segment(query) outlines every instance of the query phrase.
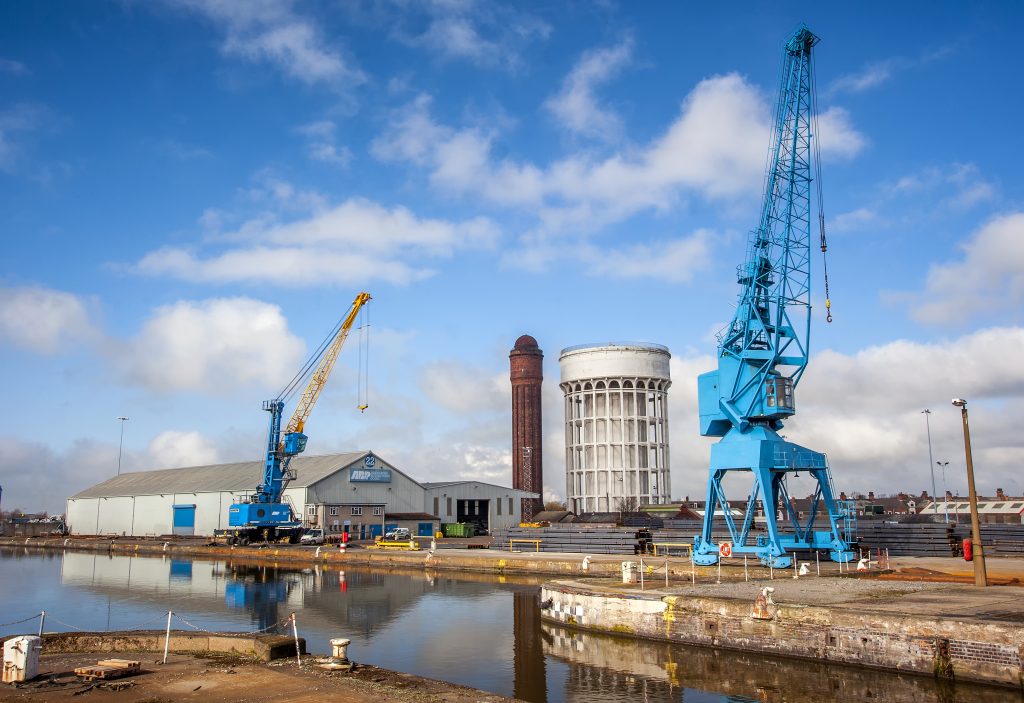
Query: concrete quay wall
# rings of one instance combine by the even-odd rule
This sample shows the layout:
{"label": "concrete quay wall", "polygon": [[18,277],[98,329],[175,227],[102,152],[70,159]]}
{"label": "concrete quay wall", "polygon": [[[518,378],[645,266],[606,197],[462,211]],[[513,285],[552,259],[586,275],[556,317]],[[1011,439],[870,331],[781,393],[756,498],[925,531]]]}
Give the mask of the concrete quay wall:
{"label": "concrete quay wall", "polygon": [[[267,661],[296,656],[296,641],[292,638],[279,635],[259,634],[207,633],[171,630],[168,645],[169,654],[229,654]],[[46,654],[89,652],[102,653],[147,652],[164,653],[166,631],[132,631],[43,633],[43,647]],[[299,637],[298,642],[300,651],[305,654],[305,638]],[[17,635],[0,638],[1,643]]]}
{"label": "concrete quay wall", "polygon": [[903,615],[847,605],[825,606],[782,603],[769,606],[769,619],[754,618],[752,600],[647,594],[620,591],[573,582],[551,582],[542,587],[542,619],[571,628],[702,646],[916,673],[940,678],[1000,684],[1024,690],[1024,629],[1014,623]]}

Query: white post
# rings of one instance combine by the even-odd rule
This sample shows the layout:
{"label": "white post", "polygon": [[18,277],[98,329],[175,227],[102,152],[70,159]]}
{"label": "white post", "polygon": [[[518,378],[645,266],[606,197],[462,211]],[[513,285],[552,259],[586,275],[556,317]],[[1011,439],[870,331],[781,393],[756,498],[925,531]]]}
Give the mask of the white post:
{"label": "white post", "polygon": [[748,566],[747,558],[747,554],[744,554],[744,569],[745,581],[749,581]]}
{"label": "white post", "polygon": [[165,643],[164,654],[162,663],[166,664],[168,655],[169,647],[169,639],[171,623],[171,620],[173,612],[169,609],[167,616],[167,621],[165,637]]}
{"label": "white post", "polygon": [[644,568],[642,556],[641,556],[639,565],[640,571],[640,582],[641,590],[644,590]]}
{"label": "white post", "polygon": [[293,630],[293,635],[295,640],[296,648],[297,665],[301,668],[301,659],[300,646],[297,631],[297,627],[296,618],[294,613],[292,613],[291,618]]}
{"label": "white post", "polygon": [[717,564],[717,583],[720,584],[721,582],[721,566],[722,558],[720,555]]}
{"label": "white post", "polygon": [[820,563],[819,554],[816,550],[815,552],[816,564],[816,570],[817,576],[820,576]]}
{"label": "white post", "polygon": [[665,565],[665,585],[667,589],[669,586],[669,560],[666,556]]}
{"label": "white post", "polygon": [[770,572],[770,580],[774,579],[773,559],[774,558],[770,556],[769,562]]}
{"label": "white post", "polygon": [[794,570],[794,574],[793,579],[798,579],[799,578],[798,573],[798,558],[794,555],[793,564]]}
{"label": "white post", "polygon": [[886,569],[888,570],[890,569],[889,548],[885,548],[886,564]]}
{"label": "white post", "polygon": [[43,633],[45,618],[45,610],[40,613],[40,619],[38,631],[38,637],[42,637]]}
{"label": "white post", "polygon": [[692,585],[695,585],[695,567],[691,551],[691,579]]}

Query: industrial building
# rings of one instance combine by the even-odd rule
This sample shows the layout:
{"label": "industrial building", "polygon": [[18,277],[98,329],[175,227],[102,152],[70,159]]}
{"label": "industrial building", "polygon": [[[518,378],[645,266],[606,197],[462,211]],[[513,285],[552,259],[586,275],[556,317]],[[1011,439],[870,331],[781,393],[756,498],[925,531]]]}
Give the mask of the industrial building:
{"label": "industrial building", "polygon": [[564,393],[566,465],[566,487],[569,507],[574,513],[615,511],[623,507],[623,500],[640,504],[661,504],[670,502],[670,464],[667,395],[671,383],[669,350],[662,345],[639,343],[570,346],[560,353],[561,387]]}
{"label": "industrial building", "polygon": [[[329,534],[347,531],[356,539],[370,539],[394,527],[406,527],[416,535],[432,535],[443,522],[468,522],[488,531],[519,524],[521,499],[537,497],[525,492],[476,481],[422,484],[368,450],[333,455],[295,457],[290,465],[298,474],[284,491],[283,499],[307,526],[322,526]],[[215,530],[227,528],[229,507],[253,494],[264,473],[263,461],[250,462],[125,473],[72,495],[67,502],[67,523],[72,534],[149,536],[173,534],[184,535],[213,535]]]}
{"label": "industrial building", "polygon": [[[510,377],[512,389],[512,441],[513,487],[520,490],[539,493],[543,491],[542,406],[543,354],[533,336],[522,335],[517,340],[510,354]],[[543,501],[539,498],[523,500],[522,511],[524,519],[529,520],[543,509]]]}

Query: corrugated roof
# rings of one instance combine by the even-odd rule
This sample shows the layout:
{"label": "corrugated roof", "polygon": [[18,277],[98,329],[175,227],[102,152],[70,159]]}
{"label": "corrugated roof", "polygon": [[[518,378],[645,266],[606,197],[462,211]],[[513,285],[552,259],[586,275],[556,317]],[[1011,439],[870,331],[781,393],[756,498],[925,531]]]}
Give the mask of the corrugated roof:
{"label": "corrugated roof", "polygon": [[[253,492],[262,480],[264,461],[246,462],[124,473],[73,495],[72,499],[175,493],[231,492]],[[300,456],[293,459],[290,465],[297,473],[297,479],[290,483],[288,487],[306,487],[321,480],[366,455],[368,451],[346,453],[318,456]]]}
{"label": "corrugated roof", "polygon": [[458,481],[436,482],[420,482],[425,489],[435,489],[458,485],[477,484],[520,494],[524,497],[539,497],[539,493],[530,492],[481,481],[469,480],[462,480]]}

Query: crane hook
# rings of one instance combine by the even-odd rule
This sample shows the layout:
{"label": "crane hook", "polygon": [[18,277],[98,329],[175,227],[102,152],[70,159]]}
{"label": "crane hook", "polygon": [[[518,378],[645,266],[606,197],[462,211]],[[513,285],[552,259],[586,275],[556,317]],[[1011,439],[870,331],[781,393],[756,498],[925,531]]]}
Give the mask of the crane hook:
{"label": "crane hook", "polygon": [[827,297],[826,302],[826,310],[827,312],[826,317],[826,321],[829,323],[833,322],[832,321],[832,316],[830,310],[830,301]]}

